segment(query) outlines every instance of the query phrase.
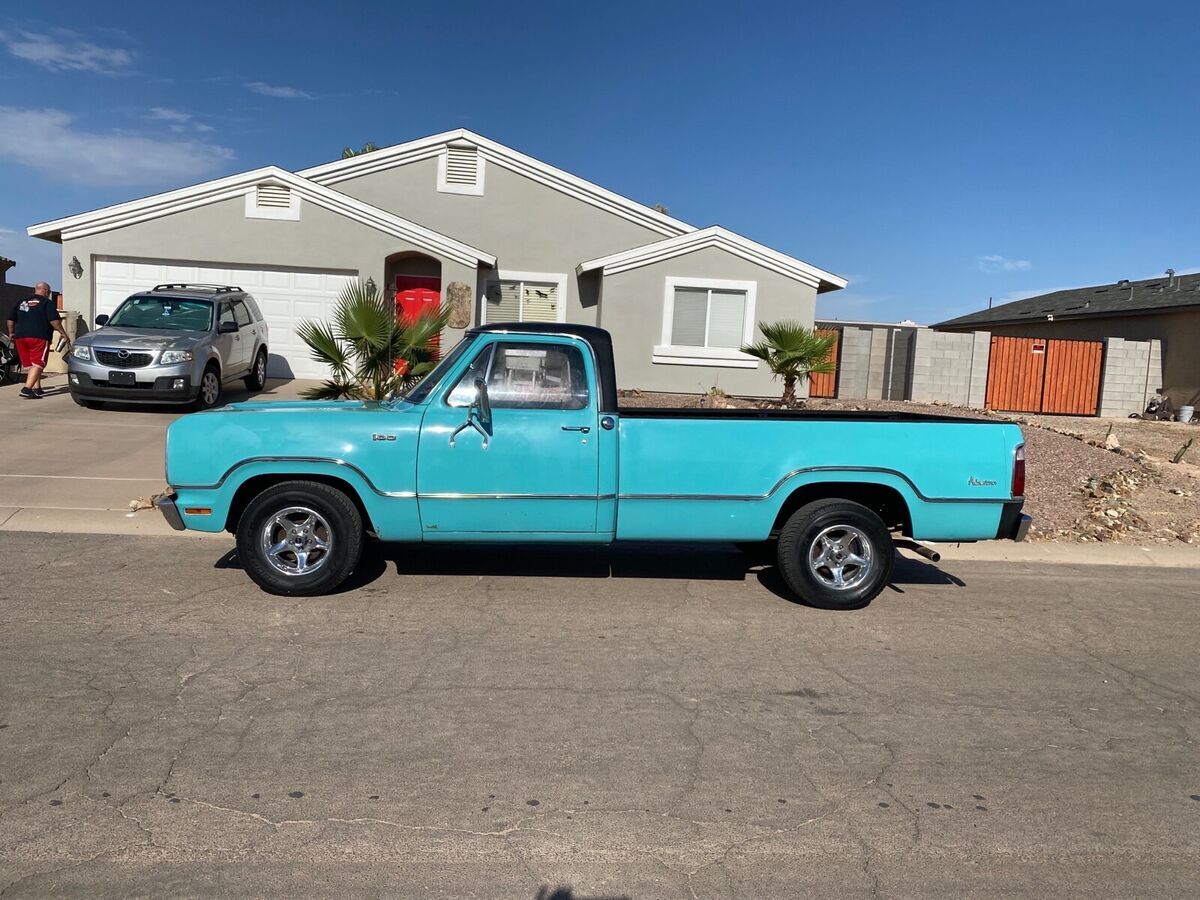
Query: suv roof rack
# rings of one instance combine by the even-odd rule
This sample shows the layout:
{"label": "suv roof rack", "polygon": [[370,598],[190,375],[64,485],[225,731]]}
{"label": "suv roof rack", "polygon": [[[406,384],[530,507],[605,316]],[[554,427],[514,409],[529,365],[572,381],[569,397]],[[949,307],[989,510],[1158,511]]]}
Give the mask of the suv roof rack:
{"label": "suv roof rack", "polygon": [[169,283],[156,285],[152,290],[154,291],[175,290],[206,290],[220,293],[227,292],[242,292],[242,288],[235,286],[226,286],[214,284],[198,283]]}

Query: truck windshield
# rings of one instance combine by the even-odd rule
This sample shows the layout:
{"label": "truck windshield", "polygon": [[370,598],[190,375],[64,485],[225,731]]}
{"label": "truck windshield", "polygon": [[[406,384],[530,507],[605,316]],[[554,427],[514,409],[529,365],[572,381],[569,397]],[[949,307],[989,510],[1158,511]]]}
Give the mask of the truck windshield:
{"label": "truck windshield", "polygon": [[162,297],[148,297],[136,296],[126,300],[108,322],[109,326],[134,329],[149,329],[191,331],[208,331],[211,326],[213,305],[210,301]]}
{"label": "truck windshield", "polygon": [[440,361],[436,367],[419,382],[405,393],[396,392],[389,399],[393,401],[400,399],[416,404],[423,401],[438,383],[448,370],[452,368],[474,342],[478,336],[474,334],[468,334]]}

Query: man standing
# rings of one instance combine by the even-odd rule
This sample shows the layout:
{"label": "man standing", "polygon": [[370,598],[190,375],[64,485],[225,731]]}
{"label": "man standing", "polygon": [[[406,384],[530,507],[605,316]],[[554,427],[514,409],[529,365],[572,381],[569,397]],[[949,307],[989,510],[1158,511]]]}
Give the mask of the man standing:
{"label": "man standing", "polygon": [[16,304],[9,313],[8,330],[15,343],[22,365],[29,370],[25,385],[21,391],[21,397],[29,399],[39,399],[44,393],[41,384],[42,372],[48,361],[51,339],[55,330],[69,343],[56,306],[52,299],[50,286],[45,282],[38,282],[33,296]]}

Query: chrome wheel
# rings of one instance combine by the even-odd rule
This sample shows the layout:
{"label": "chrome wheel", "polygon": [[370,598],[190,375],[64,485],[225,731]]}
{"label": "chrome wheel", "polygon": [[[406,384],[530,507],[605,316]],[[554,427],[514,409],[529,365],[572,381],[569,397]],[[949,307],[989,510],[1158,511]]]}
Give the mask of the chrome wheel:
{"label": "chrome wheel", "polygon": [[810,571],[823,585],[836,590],[850,590],[863,583],[870,575],[872,569],[873,553],[870,541],[864,533],[855,527],[844,525],[836,525],[824,529],[816,537],[810,546],[807,556]]}
{"label": "chrome wheel", "polygon": [[261,532],[260,545],[267,563],[276,571],[286,576],[301,576],[311,574],[321,569],[330,557],[334,542],[332,530],[324,517],[312,509],[304,506],[292,506],[283,509],[268,520]]}
{"label": "chrome wheel", "polygon": [[215,372],[210,370],[205,372],[202,378],[200,388],[200,395],[205,406],[211,406],[215,404],[219,396],[220,390],[220,382]]}

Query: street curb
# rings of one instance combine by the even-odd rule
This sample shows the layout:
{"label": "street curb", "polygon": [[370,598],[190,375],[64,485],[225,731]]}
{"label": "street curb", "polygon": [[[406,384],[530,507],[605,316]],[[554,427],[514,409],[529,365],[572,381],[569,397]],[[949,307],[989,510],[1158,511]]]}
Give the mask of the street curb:
{"label": "street curb", "polygon": [[[943,561],[982,561],[1053,564],[1174,567],[1194,567],[1200,569],[1200,547],[1189,545],[1133,545],[1098,543],[1077,544],[1044,542],[1036,543],[1000,541],[966,544],[926,542],[928,546],[940,553]],[[916,556],[909,551],[905,551],[905,556]]]}
{"label": "street curb", "polygon": [[181,532],[172,529],[158,511],[153,509],[140,511],[41,507],[0,507],[0,532],[20,532],[82,534],[98,534],[167,537],[173,536],[208,539],[215,538],[229,540],[226,534],[211,534],[193,531]]}

